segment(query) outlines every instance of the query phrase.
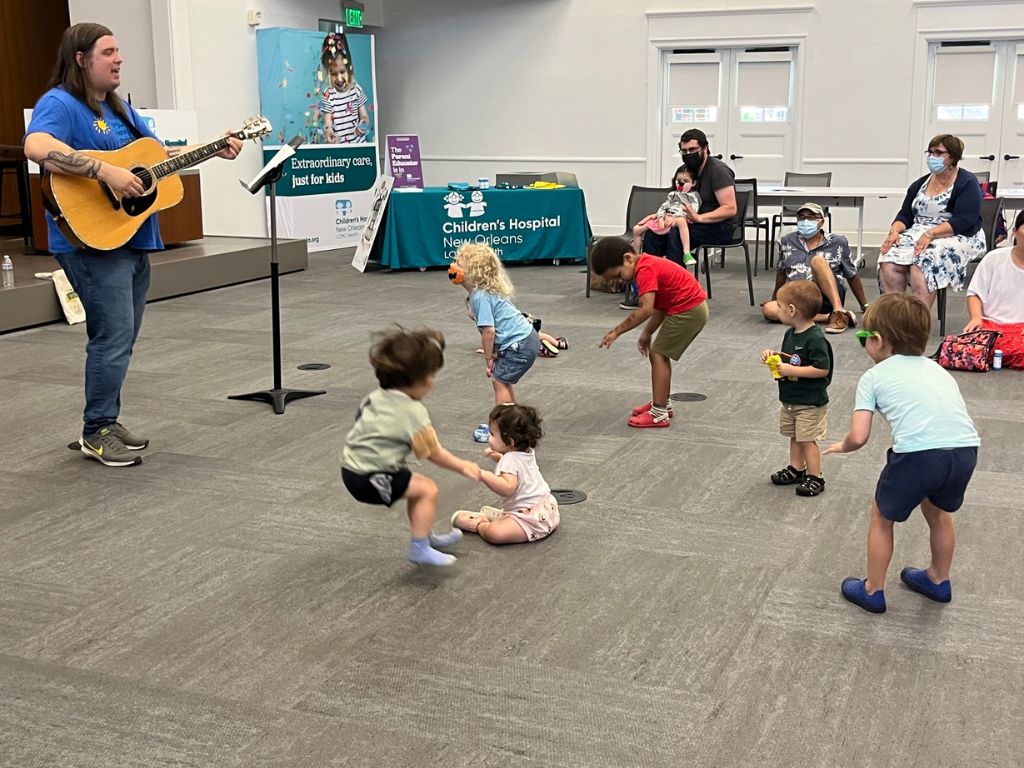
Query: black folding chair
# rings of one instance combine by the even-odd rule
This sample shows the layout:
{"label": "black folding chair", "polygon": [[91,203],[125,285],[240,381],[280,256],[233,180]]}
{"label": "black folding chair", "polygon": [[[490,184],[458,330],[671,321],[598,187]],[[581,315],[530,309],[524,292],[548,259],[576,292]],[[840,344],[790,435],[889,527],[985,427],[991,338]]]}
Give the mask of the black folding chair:
{"label": "black folding chair", "polygon": [[[671,190],[666,188],[655,188],[633,185],[627,203],[625,232],[620,236],[632,239],[632,227],[646,215],[657,211]],[[586,271],[586,297],[589,298],[591,294],[591,278],[592,272],[590,258],[590,253],[594,245],[601,237],[593,236],[588,244]]]}
{"label": "black folding chair", "polygon": [[699,277],[697,270],[702,264],[705,277],[706,288],[709,300],[712,296],[709,257],[710,251],[721,248],[741,247],[744,253],[750,305],[754,306],[754,298],[750,257],[745,235],[745,225],[749,215],[749,206],[752,196],[752,191],[736,189],[737,215],[730,221],[733,227],[730,240],[721,244],[708,244],[699,246],[695,255],[698,261],[694,264],[695,276]]}
{"label": "black folding chair", "polygon": [[[763,227],[765,234],[766,246],[765,263],[767,269],[768,265],[767,248],[770,237],[769,220],[767,216],[758,216],[758,201],[757,178],[746,178],[742,179],[736,178],[735,183],[737,191],[746,190],[752,192],[749,215],[745,222],[745,226],[755,228],[754,276],[757,276],[760,232]],[[724,254],[723,256],[723,267],[724,265]]]}

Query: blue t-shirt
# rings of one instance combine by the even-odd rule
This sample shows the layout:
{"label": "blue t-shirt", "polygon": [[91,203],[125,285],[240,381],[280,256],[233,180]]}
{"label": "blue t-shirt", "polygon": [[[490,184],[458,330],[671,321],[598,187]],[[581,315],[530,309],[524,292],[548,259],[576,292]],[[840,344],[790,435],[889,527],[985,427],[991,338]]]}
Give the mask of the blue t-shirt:
{"label": "blue t-shirt", "polygon": [[874,366],[861,377],[856,391],[855,410],[878,411],[889,424],[893,440],[892,450],[897,453],[909,453],[927,450],[979,446],[980,439],[968,414],[957,384],[953,377],[934,361],[921,356],[893,355]]}
{"label": "blue t-shirt", "polygon": [[529,337],[533,329],[522,314],[509,299],[500,297],[496,294],[477,289],[470,294],[470,305],[478,327],[495,327],[495,348],[500,351],[506,349],[512,344],[524,340]]}
{"label": "blue t-shirt", "polygon": [[[137,138],[105,101],[101,103],[104,114],[102,118],[97,117],[87,105],[59,86],[46,92],[36,104],[26,134],[47,133],[75,150],[117,150]],[[155,216],[151,216],[125,246],[147,251],[160,250],[164,248]],[[53,253],[64,253],[79,250],[63,236],[49,212],[47,214],[49,251]],[[156,139],[146,122],[130,105],[124,105],[140,134]]]}

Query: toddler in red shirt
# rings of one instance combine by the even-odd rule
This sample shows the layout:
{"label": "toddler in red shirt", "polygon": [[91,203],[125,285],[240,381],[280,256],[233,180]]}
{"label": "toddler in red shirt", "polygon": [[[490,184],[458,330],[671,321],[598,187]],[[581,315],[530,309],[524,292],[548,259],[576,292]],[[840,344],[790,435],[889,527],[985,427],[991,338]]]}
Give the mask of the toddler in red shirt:
{"label": "toddler in red shirt", "polygon": [[592,271],[605,278],[636,282],[640,305],[603,337],[599,346],[608,347],[622,334],[646,322],[637,344],[640,353],[651,362],[652,400],[633,409],[628,425],[637,428],[670,427],[672,413],[669,402],[671,383],[671,361],[677,361],[705,326],[709,316],[707,295],[693,276],[683,267],[667,259],[635,253],[621,237],[607,237],[597,243],[590,255]]}

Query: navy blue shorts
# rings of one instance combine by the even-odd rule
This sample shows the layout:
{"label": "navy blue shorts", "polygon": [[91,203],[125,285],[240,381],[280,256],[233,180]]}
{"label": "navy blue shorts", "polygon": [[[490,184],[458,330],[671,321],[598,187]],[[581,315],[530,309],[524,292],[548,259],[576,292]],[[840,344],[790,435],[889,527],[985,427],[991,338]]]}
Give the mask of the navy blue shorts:
{"label": "navy blue shorts", "polygon": [[499,353],[492,370],[492,375],[494,379],[503,384],[516,384],[532,366],[536,359],[541,346],[537,331],[531,329],[530,336],[524,340],[514,343]]}
{"label": "navy blue shorts", "polygon": [[[818,314],[831,314],[834,309],[828,297],[822,294],[822,304]],[[846,292],[845,282],[838,278],[837,279],[837,288],[839,296],[841,302],[845,302]]]}
{"label": "navy blue shorts", "polygon": [[369,504],[391,506],[405,495],[411,480],[412,472],[407,468],[402,468],[394,472],[358,473],[342,467],[341,472],[343,482],[346,488],[357,501]]}
{"label": "navy blue shorts", "polygon": [[913,510],[926,498],[944,512],[956,512],[962,505],[965,491],[975,469],[977,461],[977,447],[962,447],[950,449],[936,449],[905,453],[896,453],[890,448],[887,455],[887,462],[880,475],[876,486],[875,500],[883,517],[894,522],[902,522],[908,519]]}

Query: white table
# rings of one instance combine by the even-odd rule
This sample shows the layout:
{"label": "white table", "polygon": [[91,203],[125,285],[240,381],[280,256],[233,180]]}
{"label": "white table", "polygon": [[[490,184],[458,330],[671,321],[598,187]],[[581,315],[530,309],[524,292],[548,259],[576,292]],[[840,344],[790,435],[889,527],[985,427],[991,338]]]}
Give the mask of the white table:
{"label": "white table", "polygon": [[995,196],[1004,201],[1003,211],[1018,211],[1024,209],[1024,189],[1010,189],[1002,190],[997,187]]}
{"label": "white table", "polygon": [[896,198],[894,217],[907,192],[906,188],[836,187],[759,187],[757,198],[758,206],[781,207],[796,207],[802,203],[813,202],[825,207],[850,207],[858,209],[858,221],[856,251],[856,262],[859,267],[864,265],[862,254],[864,218],[864,201],[868,198],[881,199]]}

